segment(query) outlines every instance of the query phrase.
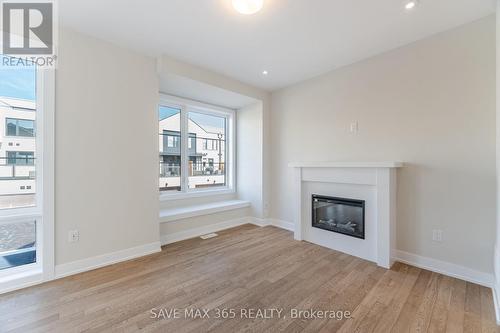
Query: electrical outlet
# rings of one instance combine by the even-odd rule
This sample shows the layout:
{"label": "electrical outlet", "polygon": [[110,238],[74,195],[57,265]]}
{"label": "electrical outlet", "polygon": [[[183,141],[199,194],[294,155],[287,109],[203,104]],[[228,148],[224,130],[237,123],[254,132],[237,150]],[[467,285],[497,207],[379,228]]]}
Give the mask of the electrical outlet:
{"label": "electrical outlet", "polygon": [[79,231],[77,230],[72,230],[68,232],[68,242],[71,243],[78,242],[79,240]]}
{"label": "electrical outlet", "polygon": [[436,242],[442,242],[443,240],[443,232],[442,230],[434,229],[432,235],[432,240]]}
{"label": "electrical outlet", "polygon": [[350,132],[355,134],[356,133],[358,132],[358,123],[359,122],[355,121],[351,123],[350,126]]}

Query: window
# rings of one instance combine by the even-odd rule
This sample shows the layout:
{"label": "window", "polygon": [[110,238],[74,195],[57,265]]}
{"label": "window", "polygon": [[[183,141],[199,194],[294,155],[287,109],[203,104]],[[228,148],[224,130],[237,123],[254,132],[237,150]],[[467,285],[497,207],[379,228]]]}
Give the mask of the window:
{"label": "window", "polygon": [[190,136],[188,142],[188,149],[190,150],[195,149],[196,151],[196,134],[192,133],[190,133],[189,136]]}
{"label": "window", "polygon": [[13,287],[41,279],[48,279],[53,271],[53,216],[53,200],[51,182],[53,183],[53,131],[54,71],[45,69],[41,70],[35,65],[25,61],[20,62],[15,66],[6,66],[10,57],[0,54],[0,126],[0,135],[2,144],[0,144],[0,290],[6,286]]}
{"label": "window", "polygon": [[12,136],[31,137],[35,137],[35,127],[34,120],[20,119],[6,118],[6,136]]}
{"label": "window", "polygon": [[52,114],[48,106],[50,98],[47,94],[51,85],[47,80],[50,71],[39,71],[35,65],[3,66],[8,57],[0,54],[0,128],[1,143],[0,148],[0,290],[6,279],[21,283],[22,278],[17,279],[17,274],[44,270],[51,262],[48,252],[50,235],[44,232],[44,228],[50,226],[51,220],[50,216],[46,216],[44,207],[48,207],[50,199],[45,190],[43,176],[41,172],[43,164],[45,175],[49,174],[51,168],[43,163],[50,152],[46,143],[38,133],[44,133],[42,126],[45,122],[44,128],[50,125]]}
{"label": "window", "polygon": [[167,136],[167,147],[170,148],[177,148],[181,145],[179,145],[180,138],[179,134],[175,135],[169,135],[168,133],[164,134]]}
{"label": "window", "polygon": [[219,139],[204,139],[203,145],[203,149],[206,150],[218,150],[219,144]]}
{"label": "window", "polygon": [[[160,192],[184,192],[188,193],[215,190],[232,190],[233,166],[232,138],[234,134],[234,111],[206,105],[200,103],[167,96],[163,96],[158,110],[161,136],[168,138],[160,140]],[[178,170],[174,173],[168,172],[174,164]]]}

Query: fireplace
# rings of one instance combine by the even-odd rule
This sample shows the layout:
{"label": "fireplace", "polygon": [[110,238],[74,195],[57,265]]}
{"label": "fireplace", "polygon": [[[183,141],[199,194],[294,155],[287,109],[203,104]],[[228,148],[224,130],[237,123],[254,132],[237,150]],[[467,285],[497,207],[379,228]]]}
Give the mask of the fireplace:
{"label": "fireplace", "polygon": [[364,225],[365,221],[365,200],[359,200],[324,196],[312,194],[312,226],[318,228],[358,238],[365,239],[365,229]]}

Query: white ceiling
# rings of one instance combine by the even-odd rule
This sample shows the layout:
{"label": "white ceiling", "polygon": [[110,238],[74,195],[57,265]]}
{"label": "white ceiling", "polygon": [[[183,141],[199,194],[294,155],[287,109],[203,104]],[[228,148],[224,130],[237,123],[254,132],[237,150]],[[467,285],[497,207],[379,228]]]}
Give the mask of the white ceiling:
{"label": "white ceiling", "polygon": [[[261,88],[272,90],[321,74],[338,67],[343,66],[478,19],[494,12],[495,0],[420,0],[420,5],[410,13],[404,10],[404,0],[266,0],[263,11],[251,16],[245,16],[237,13],[231,8],[231,0],[63,0],[58,2],[62,24],[80,31],[153,56],[164,54],[226,75]],[[269,71],[268,77],[261,74],[264,69]]]}

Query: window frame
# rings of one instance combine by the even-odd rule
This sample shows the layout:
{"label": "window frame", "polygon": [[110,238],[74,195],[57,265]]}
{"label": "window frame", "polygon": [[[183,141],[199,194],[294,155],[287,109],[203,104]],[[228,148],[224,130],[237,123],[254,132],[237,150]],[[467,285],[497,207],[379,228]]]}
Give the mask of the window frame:
{"label": "window frame", "polygon": [[[160,98],[156,110],[156,115],[159,123],[158,112],[158,107],[163,106],[178,109],[180,110],[180,131],[181,135],[180,140],[181,162],[181,191],[159,191],[160,201],[164,201],[215,195],[234,193],[236,192],[236,116],[235,110],[178,97],[160,93]],[[216,189],[208,188],[189,189],[188,186],[189,179],[188,175],[189,169],[189,145],[188,140],[190,139],[188,112],[193,112],[226,118],[226,141],[227,150],[225,160],[226,165],[225,186],[216,187]],[[158,164],[160,158],[158,154]],[[158,146],[158,152],[160,151]]]}

